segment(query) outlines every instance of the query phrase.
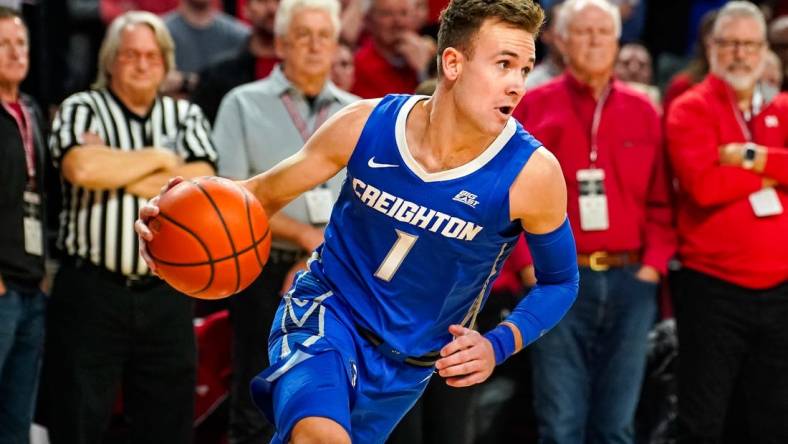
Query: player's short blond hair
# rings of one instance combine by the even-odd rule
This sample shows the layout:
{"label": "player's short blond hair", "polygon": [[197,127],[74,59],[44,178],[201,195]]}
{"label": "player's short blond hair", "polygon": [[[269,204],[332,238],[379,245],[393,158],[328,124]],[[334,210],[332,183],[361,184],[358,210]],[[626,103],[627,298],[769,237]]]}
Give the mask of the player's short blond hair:
{"label": "player's short blond hair", "polygon": [[[438,33],[438,58],[442,55],[445,49],[452,47],[458,50],[470,58],[473,53],[473,42],[479,30],[487,19],[494,19],[524,30],[532,34],[536,37],[543,24],[545,15],[543,9],[532,0],[453,0],[441,14],[441,21]],[[441,63],[438,63],[438,74],[442,75]]]}
{"label": "player's short blond hair", "polygon": [[119,16],[111,23],[107,30],[99,52],[97,76],[92,88],[100,89],[108,86],[110,79],[110,68],[117,56],[123,33],[128,27],[141,24],[149,27],[153,32],[158,46],[162,54],[165,68],[165,74],[170,72],[175,67],[175,44],[163,21],[155,14],[144,11],[131,11]]}

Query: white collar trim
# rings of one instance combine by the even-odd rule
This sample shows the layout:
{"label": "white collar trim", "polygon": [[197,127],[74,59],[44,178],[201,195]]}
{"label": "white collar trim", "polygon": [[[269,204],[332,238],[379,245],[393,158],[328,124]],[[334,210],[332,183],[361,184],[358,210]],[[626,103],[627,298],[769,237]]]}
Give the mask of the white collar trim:
{"label": "white collar trim", "polygon": [[505,127],[487,148],[478,156],[466,164],[447,170],[431,173],[427,172],[413,157],[409,150],[406,138],[406,121],[410,112],[419,101],[426,100],[429,96],[420,96],[414,95],[403,105],[398,114],[395,126],[395,139],[401,157],[408,168],[424,182],[446,181],[466,176],[480,169],[496,156],[516,132],[516,124],[513,118],[509,118]]}

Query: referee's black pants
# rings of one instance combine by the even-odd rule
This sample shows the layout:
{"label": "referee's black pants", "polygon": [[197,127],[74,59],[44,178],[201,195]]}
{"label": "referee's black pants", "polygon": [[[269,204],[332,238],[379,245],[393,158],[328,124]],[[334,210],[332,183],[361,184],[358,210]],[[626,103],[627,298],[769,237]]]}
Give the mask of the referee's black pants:
{"label": "referee's black pants", "polygon": [[192,300],[157,280],[142,287],[126,284],[107,271],[91,265],[66,262],[56,275],[49,307],[44,364],[44,417],[52,444],[100,444],[107,431],[119,390],[122,385],[124,414],[128,422],[129,443],[191,444],[194,404],[196,349],[192,318]]}

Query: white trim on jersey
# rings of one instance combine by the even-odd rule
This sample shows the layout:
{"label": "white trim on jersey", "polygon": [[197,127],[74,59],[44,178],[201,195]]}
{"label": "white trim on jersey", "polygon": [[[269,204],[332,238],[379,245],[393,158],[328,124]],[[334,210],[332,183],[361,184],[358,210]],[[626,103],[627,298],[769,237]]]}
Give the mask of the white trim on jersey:
{"label": "white trim on jersey", "polygon": [[400,110],[395,125],[395,136],[398,149],[403,161],[410,170],[424,182],[433,182],[451,180],[466,176],[480,169],[495,157],[503,148],[515,133],[517,128],[515,120],[511,117],[502,131],[482,153],[470,162],[452,169],[433,173],[428,172],[413,158],[408,146],[406,136],[406,123],[407,117],[412,109],[419,101],[428,99],[428,96],[413,96],[407,100]]}

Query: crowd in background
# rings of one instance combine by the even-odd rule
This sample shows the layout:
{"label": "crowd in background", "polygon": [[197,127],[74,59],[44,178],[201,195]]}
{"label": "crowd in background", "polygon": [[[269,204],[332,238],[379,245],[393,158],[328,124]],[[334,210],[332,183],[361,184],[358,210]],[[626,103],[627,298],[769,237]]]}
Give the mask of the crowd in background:
{"label": "crowd in background", "polygon": [[[393,93],[430,94],[435,81],[439,13],[449,0],[65,0],[0,1],[0,129],[6,142],[0,152],[0,348],[0,443],[24,442],[33,415],[48,428],[52,443],[113,441],[262,443],[270,439],[272,428],[249,399],[248,381],[267,366],[266,340],[278,301],[309,252],[321,243],[332,200],[344,179],[338,176],[292,203],[270,221],[275,240],[267,267],[251,287],[226,301],[196,304],[149,275],[132,228],[139,207],[173,176],[219,175],[239,180],[264,171],[297,151],[319,126],[348,103]],[[788,2],[601,0],[542,1],[548,17],[537,43],[537,65],[526,81],[528,91],[513,115],[558,158],[566,178],[581,275],[579,300],[558,327],[498,369],[489,382],[469,389],[450,389],[435,376],[423,397],[388,440],[393,443],[466,442],[787,442],[788,339],[780,325],[788,306],[788,134],[788,18]],[[481,330],[493,328],[520,299],[534,279],[527,249],[522,241],[502,270],[478,322]],[[675,316],[683,359],[670,361],[672,383],[660,388],[661,409],[646,405],[656,325]]]}

